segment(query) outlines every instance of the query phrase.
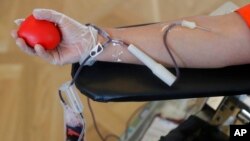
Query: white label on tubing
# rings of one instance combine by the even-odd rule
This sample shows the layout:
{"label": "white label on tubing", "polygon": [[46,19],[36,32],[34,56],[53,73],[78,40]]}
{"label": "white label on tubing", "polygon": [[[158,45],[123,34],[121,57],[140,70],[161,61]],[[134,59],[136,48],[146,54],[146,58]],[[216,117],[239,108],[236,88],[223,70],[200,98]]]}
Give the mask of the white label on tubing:
{"label": "white label on tubing", "polygon": [[165,83],[170,86],[175,82],[176,78],[173,74],[162,65],[153,60],[153,59],[140,50],[136,47],[134,45],[130,44],[128,47],[129,52],[130,52],[144,64],[152,71],[154,75],[155,75]]}

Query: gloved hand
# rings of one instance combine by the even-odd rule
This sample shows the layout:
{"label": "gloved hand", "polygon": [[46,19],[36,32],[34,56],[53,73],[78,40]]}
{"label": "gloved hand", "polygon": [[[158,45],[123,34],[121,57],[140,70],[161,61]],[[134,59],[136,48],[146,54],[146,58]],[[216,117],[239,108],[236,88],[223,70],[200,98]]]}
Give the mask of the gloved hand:
{"label": "gloved hand", "polygon": [[[94,28],[86,26],[63,14],[53,10],[45,9],[34,9],[33,14],[35,18],[41,20],[45,20],[53,22],[58,25],[62,35],[62,40],[58,47],[55,49],[50,51],[45,49],[40,45],[39,44],[35,45],[34,49],[31,48],[27,46],[27,45],[23,39],[18,37],[17,32],[16,30],[12,31],[12,35],[15,40],[16,38],[16,43],[20,48],[22,50],[28,54],[32,55],[36,55],[48,61],[53,64],[61,65],[66,64],[79,62],[81,63],[88,55],[93,46],[95,46],[97,41],[97,32]],[[23,19],[19,19],[14,22],[18,25],[19,25],[25,20]]]}

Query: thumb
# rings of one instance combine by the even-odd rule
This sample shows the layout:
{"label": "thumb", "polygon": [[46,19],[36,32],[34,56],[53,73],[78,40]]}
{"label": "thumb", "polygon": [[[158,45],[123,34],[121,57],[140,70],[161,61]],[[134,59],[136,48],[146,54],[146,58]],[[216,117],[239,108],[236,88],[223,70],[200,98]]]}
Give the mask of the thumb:
{"label": "thumb", "polygon": [[33,16],[37,19],[42,20],[46,20],[57,24],[61,24],[59,23],[64,16],[64,15],[56,11],[49,9],[34,9],[33,12]]}
{"label": "thumb", "polygon": [[17,19],[13,22],[18,26],[20,26],[25,19]]}

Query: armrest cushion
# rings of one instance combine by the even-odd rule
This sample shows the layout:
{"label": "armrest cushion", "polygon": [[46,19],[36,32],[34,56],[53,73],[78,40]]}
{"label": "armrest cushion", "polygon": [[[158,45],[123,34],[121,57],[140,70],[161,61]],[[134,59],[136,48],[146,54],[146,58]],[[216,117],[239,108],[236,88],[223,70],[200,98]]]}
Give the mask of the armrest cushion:
{"label": "armrest cushion", "polygon": [[[194,98],[200,97],[223,96],[246,94],[250,92],[250,65],[235,66],[216,69],[181,69],[181,79],[175,83],[174,86],[170,87],[165,84],[152,74],[152,72],[144,66],[139,65],[123,64],[118,63],[96,62],[93,66],[89,67],[87,66],[83,68],[76,82],[76,87],[85,95],[96,101],[104,102],[133,101],[142,101],[165,100],[171,99]],[[75,63],[72,67],[72,76],[74,75],[79,65]]]}

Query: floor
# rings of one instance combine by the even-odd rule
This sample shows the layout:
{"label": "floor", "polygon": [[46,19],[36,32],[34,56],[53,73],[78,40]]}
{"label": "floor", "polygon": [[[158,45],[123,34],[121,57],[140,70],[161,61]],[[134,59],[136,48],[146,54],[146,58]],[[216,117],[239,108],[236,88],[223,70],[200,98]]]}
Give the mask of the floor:
{"label": "floor", "polygon": [[[38,7],[55,9],[64,13],[76,19],[82,23],[90,22],[103,27],[112,27],[142,23],[162,21],[170,20],[182,17],[197,15],[207,14],[225,2],[227,0],[189,0],[187,1],[179,0],[107,0],[38,0],[1,0],[0,9],[0,102],[0,140],[7,141],[63,141],[63,113],[57,93],[57,88],[64,82],[70,79],[70,65],[61,67],[48,64],[39,58],[28,56],[20,51],[16,46],[14,41],[10,35],[10,31],[16,27],[13,21],[18,18],[23,18],[30,14],[33,9]],[[111,133],[119,135],[124,131],[125,123],[132,112],[143,103],[102,103],[92,102],[97,118],[99,126],[104,134]],[[86,139],[89,141],[100,141],[96,133],[87,107],[85,107],[85,113],[87,124],[87,135]],[[249,0],[232,0],[239,6],[246,4]],[[81,98],[86,106],[86,97],[81,94]]]}

